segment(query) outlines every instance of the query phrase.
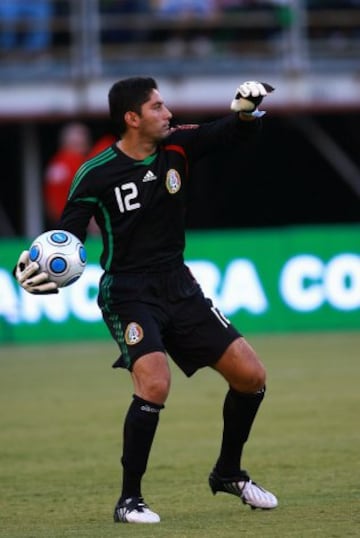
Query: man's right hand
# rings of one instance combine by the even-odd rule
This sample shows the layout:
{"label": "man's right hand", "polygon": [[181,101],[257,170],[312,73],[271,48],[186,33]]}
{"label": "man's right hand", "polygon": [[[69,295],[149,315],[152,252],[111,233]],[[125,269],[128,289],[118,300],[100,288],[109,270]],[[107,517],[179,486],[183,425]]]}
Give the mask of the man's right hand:
{"label": "man's right hand", "polygon": [[14,269],[13,274],[21,287],[31,294],[51,294],[58,293],[58,287],[56,283],[49,281],[49,276],[47,272],[42,272],[38,273],[39,265],[37,262],[31,262],[29,258],[29,251],[26,250],[22,252]]}

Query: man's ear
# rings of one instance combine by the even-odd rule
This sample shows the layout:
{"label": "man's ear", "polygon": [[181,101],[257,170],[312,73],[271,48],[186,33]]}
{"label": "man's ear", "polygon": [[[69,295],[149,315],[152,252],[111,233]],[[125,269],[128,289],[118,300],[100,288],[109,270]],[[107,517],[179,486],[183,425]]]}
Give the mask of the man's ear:
{"label": "man's ear", "polygon": [[127,111],[125,114],[124,118],[127,124],[131,127],[137,127],[139,123],[139,116],[136,112],[132,111]]}

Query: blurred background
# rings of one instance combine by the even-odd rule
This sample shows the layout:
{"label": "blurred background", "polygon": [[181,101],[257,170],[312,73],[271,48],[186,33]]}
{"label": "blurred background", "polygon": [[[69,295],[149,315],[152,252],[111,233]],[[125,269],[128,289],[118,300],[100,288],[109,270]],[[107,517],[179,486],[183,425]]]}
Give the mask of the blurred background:
{"label": "blurred background", "polygon": [[205,159],[198,168],[199,177],[189,201],[188,225],[190,229],[277,226],[302,223],[358,222],[360,187],[360,0],[32,0],[0,0],[0,142],[2,150],[2,176],[0,184],[0,233],[2,237],[34,236],[52,222],[45,183],[49,163],[65,141],[63,130],[69,123],[81,123],[86,127],[88,140],[81,142],[83,155],[104,136],[111,136],[107,115],[107,92],[114,80],[131,75],[152,75],[158,80],[161,91],[177,122],[203,121],[228,112],[233,92],[241,81],[252,79],[267,81],[276,87],[276,92],[263,103],[268,112],[263,134],[256,148],[247,150],[240,156],[229,151],[225,158]]}
{"label": "blurred background", "polygon": [[0,182],[0,339],[14,341],[26,325],[25,338],[33,338],[35,324],[39,329],[38,339],[55,335],[39,322],[44,319],[61,339],[69,315],[81,319],[83,327],[77,336],[88,336],[88,322],[102,326],[96,300],[99,243],[95,228],[90,230],[89,256],[93,270],[57,298],[46,303],[23,294],[15,285],[10,273],[19,251],[45,228],[52,228],[61,210],[74,172],[84,160],[114,140],[108,119],[107,98],[109,87],[120,78],[136,75],[155,76],[162,94],[177,123],[203,122],[227,113],[238,84],[248,79],[269,82],[277,90],[263,101],[265,115],[263,130],[255,146],[207,157],[197,164],[188,202],[188,259],[203,286],[231,319],[246,330],[358,329],[360,322],[360,150],[360,0],[31,0],[0,0],[0,139],[2,174]]}

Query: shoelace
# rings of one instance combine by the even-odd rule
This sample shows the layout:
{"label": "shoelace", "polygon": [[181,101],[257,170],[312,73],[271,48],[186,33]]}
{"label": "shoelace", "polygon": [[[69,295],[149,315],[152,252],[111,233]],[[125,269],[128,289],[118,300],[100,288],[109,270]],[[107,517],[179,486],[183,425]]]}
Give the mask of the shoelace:
{"label": "shoelace", "polygon": [[136,510],[140,512],[140,511],[143,512],[145,508],[146,510],[148,507],[148,505],[144,502],[142,501],[138,503],[134,508]]}
{"label": "shoelace", "polygon": [[140,499],[139,497],[138,501],[132,501],[127,504],[122,505],[124,506],[119,506],[118,509],[124,511],[125,513],[129,513],[135,510],[139,512],[143,512],[144,510],[148,508],[148,506],[141,497]]}

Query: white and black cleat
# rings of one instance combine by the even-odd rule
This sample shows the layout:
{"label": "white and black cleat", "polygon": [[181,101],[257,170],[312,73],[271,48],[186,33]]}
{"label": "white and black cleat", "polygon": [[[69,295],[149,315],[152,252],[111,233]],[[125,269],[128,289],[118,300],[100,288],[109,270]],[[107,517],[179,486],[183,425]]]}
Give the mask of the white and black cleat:
{"label": "white and black cleat", "polygon": [[114,515],[114,521],[122,523],[137,523],[148,524],[159,523],[160,519],[159,515],[149,509],[148,505],[144,501],[142,497],[130,497],[120,502],[115,506]]}
{"label": "white and black cleat", "polygon": [[214,496],[218,491],[232,494],[239,497],[243,503],[248,505],[253,509],[257,508],[267,510],[273,509],[278,506],[278,502],[276,496],[263,488],[251,480],[246,471],[241,471],[240,475],[234,477],[222,478],[214,469],[209,476],[209,484]]}

